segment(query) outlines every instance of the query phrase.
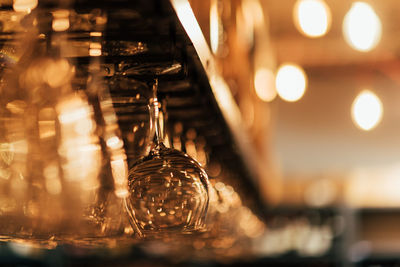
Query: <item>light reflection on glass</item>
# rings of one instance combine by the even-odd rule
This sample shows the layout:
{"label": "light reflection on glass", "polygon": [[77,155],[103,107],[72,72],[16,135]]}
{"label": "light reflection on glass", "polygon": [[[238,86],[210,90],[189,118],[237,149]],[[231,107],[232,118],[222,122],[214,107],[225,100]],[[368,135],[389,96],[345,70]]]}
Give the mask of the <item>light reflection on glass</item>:
{"label": "light reflection on glass", "polygon": [[178,17],[187,33],[194,44],[203,44],[196,47],[201,59],[201,57],[209,54],[209,49],[208,45],[206,45],[201,28],[200,27],[191,7],[189,1],[183,0],[171,0]]}
{"label": "light reflection on glass", "polygon": [[[78,30],[77,25],[69,22],[76,21],[77,17],[88,20],[87,14],[79,15],[69,10],[50,7],[45,12],[41,9],[28,15],[14,12],[12,27],[2,28],[2,31],[25,32],[14,36],[18,46],[4,46],[1,53],[7,68],[7,75],[2,76],[0,116],[0,235],[15,240],[21,238],[40,243],[75,242],[75,238],[96,237],[122,234],[122,202],[118,197],[126,196],[126,184],[127,168],[122,139],[118,136],[119,130],[110,98],[105,92],[103,82],[98,72],[100,61],[92,58],[89,63],[89,67],[76,64],[72,58],[80,53],[73,52],[76,41],[69,39],[69,33],[64,33],[67,29]],[[86,33],[79,49],[85,50],[84,56],[88,56],[88,47],[92,48],[95,54],[101,54],[101,28],[98,24],[107,21],[97,10],[90,14],[90,21],[83,21],[85,30],[94,32],[90,36]],[[14,10],[28,13],[37,5],[37,1],[14,1]],[[28,29],[24,28],[27,22],[22,19],[25,15],[29,17]],[[35,27],[42,25],[44,20],[49,27]],[[70,15],[76,19],[70,21]]]}
{"label": "light reflection on glass", "polygon": [[115,136],[108,138],[108,141],[107,139],[106,143],[109,148],[118,149],[123,147],[123,143],[121,139],[119,137]]}
{"label": "light reflection on glass", "polygon": [[55,136],[56,134],[55,126],[55,122],[54,120],[50,120],[44,121],[46,120],[41,120],[37,123],[39,123],[39,135],[41,139],[50,138]]}
{"label": "light reflection on glass", "polygon": [[366,52],[371,50],[376,47],[379,42],[381,37],[382,27],[381,22],[378,16],[370,5],[364,2],[356,2],[352,4],[350,9],[346,15],[343,22],[343,31],[346,42],[353,48],[359,51]]}
{"label": "light reflection on glass", "polygon": [[111,161],[111,166],[112,172],[114,179],[115,193],[117,197],[122,198],[126,198],[129,194],[128,190],[127,189],[128,185],[127,184],[128,168],[125,157],[119,159],[115,159]]}
{"label": "light reflection on glass", "polygon": [[101,37],[102,36],[102,32],[90,32],[90,36],[95,37]]}
{"label": "light reflection on glass", "polygon": [[49,164],[49,165],[45,167],[43,172],[45,179],[45,183],[47,191],[51,194],[56,195],[60,194],[62,189],[62,187],[61,182],[59,177],[60,177],[58,166],[55,164]]}
{"label": "light reflection on glass", "polygon": [[53,16],[52,27],[54,31],[65,31],[70,27],[69,14],[70,14],[68,10],[58,10],[53,12]]}
{"label": "light reflection on glass", "polygon": [[[92,119],[93,113],[88,104],[87,104],[80,98],[76,96],[73,96],[64,100],[57,105],[56,109],[59,115],[61,135],[61,140],[59,152],[64,158],[66,163],[63,164],[64,178],[71,181],[78,180],[85,181],[86,187],[90,189],[98,187],[97,176],[101,165],[100,147],[96,140],[94,133],[90,131],[85,134],[76,132],[76,125],[83,121],[88,121],[88,124],[92,124]],[[87,147],[98,146],[98,148],[88,150],[84,148]]]}
{"label": "light reflection on glass", "polygon": [[100,43],[94,42],[92,43],[90,43],[89,51],[89,55],[92,56],[101,56],[102,53],[101,48],[102,48]]}
{"label": "light reflection on glass", "polygon": [[6,109],[7,109],[11,112],[15,114],[23,114],[23,113],[26,108],[26,103],[24,101],[20,100],[14,100],[6,104]]}
{"label": "light reflection on glass", "polygon": [[13,9],[17,12],[23,12],[30,13],[38,4],[38,0],[14,0],[13,3]]}

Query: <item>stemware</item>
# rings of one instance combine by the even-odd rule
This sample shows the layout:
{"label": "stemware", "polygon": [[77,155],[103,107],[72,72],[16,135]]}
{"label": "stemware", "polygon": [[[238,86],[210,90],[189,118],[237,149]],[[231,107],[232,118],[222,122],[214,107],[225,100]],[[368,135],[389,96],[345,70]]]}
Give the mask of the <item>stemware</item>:
{"label": "stemware", "polygon": [[205,230],[205,219],[209,201],[209,183],[207,174],[198,162],[183,152],[165,146],[163,142],[163,133],[160,122],[159,102],[157,96],[158,81],[156,79],[152,87],[153,95],[149,100],[149,106],[151,117],[151,134],[154,134],[154,141],[148,155],[140,159],[132,165],[129,171],[128,182],[130,194],[126,202],[126,208],[130,218],[131,225],[140,237],[153,236],[161,236],[166,233],[190,233]]}
{"label": "stemware", "polygon": [[[88,64],[79,63],[70,55],[74,55],[77,49],[71,45],[71,31],[78,27],[71,18],[73,10],[69,6],[51,7],[39,5],[18,19],[19,31],[7,45],[14,49],[13,60],[6,64],[2,64],[0,90],[0,240],[9,240],[22,239],[40,243],[74,242],[78,239],[95,239],[100,237],[119,236],[123,233],[122,219],[124,214],[122,198],[127,196],[127,169],[126,158],[113,111],[110,98],[100,76],[101,34],[105,21],[105,14],[98,11],[89,13],[94,23],[89,30],[97,34],[78,31],[79,36],[87,43],[86,57],[89,56]],[[12,17],[13,11],[7,11]]]}

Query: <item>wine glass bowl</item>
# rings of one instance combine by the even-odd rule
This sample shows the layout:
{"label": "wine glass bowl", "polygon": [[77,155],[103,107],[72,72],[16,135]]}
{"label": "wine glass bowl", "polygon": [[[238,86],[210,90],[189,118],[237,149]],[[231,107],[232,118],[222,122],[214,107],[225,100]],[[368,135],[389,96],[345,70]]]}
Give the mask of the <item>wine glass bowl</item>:
{"label": "wine glass bowl", "polygon": [[151,236],[155,237],[169,234],[190,233],[205,230],[205,222],[209,199],[209,183],[207,174],[197,161],[181,151],[166,147],[163,142],[164,138],[163,131],[165,129],[159,109],[159,102],[157,97],[158,79],[155,79],[152,88],[152,96],[148,100],[148,106],[150,113],[150,137],[153,141],[150,152],[145,156],[135,162],[131,167],[128,174],[128,184],[129,196],[125,199],[126,209],[132,226],[137,234],[141,237]]}
{"label": "wine glass bowl", "polygon": [[185,233],[189,233],[203,230],[209,201],[208,192],[209,184],[207,174],[197,161],[186,154],[175,149],[167,148],[161,143],[154,148],[148,155],[135,163],[130,170],[129,175],[129,185],[130,195],[127,201],[127,204],[131,222],[139,233],[146,236],[156,234],[176,232]]}

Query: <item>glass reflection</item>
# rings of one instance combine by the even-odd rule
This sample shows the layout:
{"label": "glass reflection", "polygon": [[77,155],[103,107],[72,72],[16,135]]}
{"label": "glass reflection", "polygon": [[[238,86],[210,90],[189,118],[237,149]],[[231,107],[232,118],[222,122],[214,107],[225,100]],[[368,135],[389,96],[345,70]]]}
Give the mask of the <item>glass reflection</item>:
{"label": "glass reflection", "polygon": [[[89,67],[79,65],[70,58],[64,56],[74,49],[69,42],[68,34],[63,32],[69,28],[71,11],[67,9],[48,9],[36,8],[37,2],[31,1],[14,1],[14,10],[27,12],[25,19],[15,20],[26,33],[21,35],[15,35],[16,40],[6,45],[9,56],[4,53],[4,64],[0,95],[0,231],[1,240],[28,239],[33,242],[55,246],[58,242],[72,242],[92,238],[118,236],[123,233],[122,198],[127,196],[127,168],[126,159],[110,100],[99,76],[99,61],[89,61]],[[101,31],[104,14],[96,12],[100,19],[95,22],[97,29]],[[77,90],[76,84],[81,85],[85,90]],[[48,27],[44,27],[43,20],[49,22]],[[96,40],[86,40],[91,43]],[[86,79],[81,82],[85,74]]]}
{"label": "glass reflection", "polygon": [[204,222],[208,207],[209,201],[209,183],[207,174],[197,161],[186,154],[178,150],[166,147],[164,144],[163,126],[161,125],[159,107],[159,103],[157,97],[158,81],[156,80],[153,86],[153,97],[149,99],[149,106],[151,113],[151,126],[155,134],[155,141],[149,154],[133,164],[129,172],[129,182],[130,196],[126,204],[132,226],[135,228],[140,236],[148,236],[159,237],[165,234],[176,233],[174,234],[196,232],[204,229]]}

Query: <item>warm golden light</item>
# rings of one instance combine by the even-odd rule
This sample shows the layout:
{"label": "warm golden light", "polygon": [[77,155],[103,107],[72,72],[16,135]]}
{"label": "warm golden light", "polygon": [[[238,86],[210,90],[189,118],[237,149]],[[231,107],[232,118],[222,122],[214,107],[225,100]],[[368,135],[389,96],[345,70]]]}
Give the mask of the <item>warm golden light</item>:
{"label": "warm golden light", "polygon": [[62,189],[62,185],[59,177],[59,170],[57,165],[53,163],[51,163],[45,167],[43,171],[43,172],[45,179],[45,183],[47,191],[51,194],[56,195],[61,193]]}
{"label": "warm golden light", "polygon": [[116,159],[111,161],[111,168],[114,180],[114,188],[116,196],[120,198],[124,198],[128,196],[129,195],[127,183],[128,183],[127,179],[128,175],[128,167],[125,159],[123,158],[119,158],[121,159]]}
{"label": "warm golden light", "polygon": [[218,12],[218,1],[215,0],[211,2],[210,13],[210,37],[211,49],[214,54],[218,53],[220,34],[220,20]]}
{"label": "warm golden light", "polygon": [[299,66],[292,64],[283,64],[278,70],[276,75],[275,84],[278,95],[285,101],[293,102],[299,100],[304,94],[306,89],[307,83],[307,78],[305,73],[303,69]]}
{"label": "warm golden light", "polygon": [[123,143],[121,139],[119,137],[115,136],[108,138],[108,141],[107,139],[106,143],[109,148],[115,149],[118,149],[123,147]]}
{"label": "warm golden light", "polygon": [[74,69],[69,63],[66,59],[59,59],[57,60],[48,60],[48,62],[46,62],[46,68],[40,70],[43,77],[43,79],[47,84],[53,88],[59,87],[66,84],[70,81],[74,74]]}
{"label": "warm golden light", "polygon": [[38,4],[38,0],[14,0],[13,3],[13,9],[17,12],[23,12],[30,13]]}
{"label": "warm golden light", "polygon": [[326,34],[330,28],[331,22],[331,13],[329,8],[323,0],[298,0],[294,6],[293,15],[294,21],[296,26],[301,33],[309,37],[320,37]]}
{"label": "warm golden light", "polygon": [[102,48],[100,43],[94,42],[92,43],[90,43],[89,50],[89,55],[92,56],[101,56],[102,52]]}
{"label": "warm golden light", "polygon": [[365,52],[369,51],[375,47],[379,43],[381,36],[382,27],[381,22],[379,18],[373,9],[369,4],[362,2],[356,2],[352,4],[350,9],[346,15],[343,22],[343,31],[345,39],[350,46],[355,49],[359,51]]}
{"label": "warm golden light", "polygon": [[254,45],[255,29],[261,26],[265,21],[263,10],[259,0],[243,0],[241,4],[241,8],[236,9],[236,19],[237,35],[240,40],[239,41],[244,43],[249,49]]}
{"label": "warm golden light", "polygon": [[243,0],[242,3],[243,14],[245,18],[246,21],[250,24],[256,26],[258,26],[264,22],[264,18],[263,9],[261,5],[259,0]]}
{"label": "warm golden light", "polygon": [[69,17],[69,11],[67,10],[58,10],[53,12],[53,18],[52,27],[54,31],[63,31],[67,30],[70,26]]}
{"label": "warm golden light", "polygon": [[258,97],[262,100],[267,102],[271,101],[275,98],[277,93],[276,92],[274,82],[274,75],[272,71],[268,69],[264,68],[261,68],[256,71],[254,79],[254,84],[256,93]]}
{"label": "warm golden light", "polygon": [[[90,190],[98,186],[97,176],[99,172],[101,163],[101,149],[100,145],[95,137],[93,127],[87,131],[81,131],[82,122],[87,125],[94,125],[93,116],[93,111],[85,99],[77,95],[73,95],[64,99],[57,104],[56,109],[58,116],[60,131],[60,142],[58,152],[63,159],[62,170],[65,181],[77,182],[78,180],[82,185],[82,189]],[[57,187],[58,182],[50,177],[48,177],[48,190],[54,192],[58,192]]]}
{"label": "warm golden light", "polygon": [[372,92],[368,90],[364,90],[356,97],[352,105],[351,114],[352,112],[352,118],[355,124],[361,129],[367,131],[371,130],[377,126],[380,122],[382,118],[383,112],[383,106],[379,98]]}
{"label": "warm golden light", "polygon": [[102,36],[102,32],[90,32],[90,36],[95,37],[101,37]]}

